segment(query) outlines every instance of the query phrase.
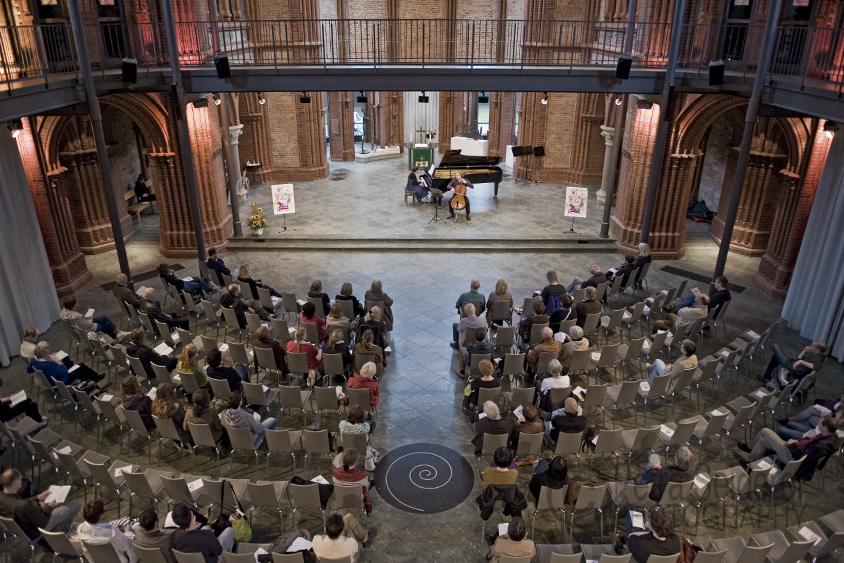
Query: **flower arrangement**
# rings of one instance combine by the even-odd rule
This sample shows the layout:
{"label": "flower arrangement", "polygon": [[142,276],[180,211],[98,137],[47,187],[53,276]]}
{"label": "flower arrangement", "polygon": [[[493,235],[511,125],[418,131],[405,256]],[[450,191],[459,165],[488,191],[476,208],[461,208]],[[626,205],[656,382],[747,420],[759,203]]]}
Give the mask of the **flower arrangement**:
{"label": "flower arrangement", "polygon": [[253,214],[248,218],[247,223],[248,226],[251,230],[256,232],[261,231],[268,226],[267,218],[263,213],[263,209],[259,206],[258,202],[253,202]]}
{"label": "flower arrangement", "polygon": [[438,130],[439,129],[428,129],[425,134],[426,138],[431,139],[432,139],[437,136]]}

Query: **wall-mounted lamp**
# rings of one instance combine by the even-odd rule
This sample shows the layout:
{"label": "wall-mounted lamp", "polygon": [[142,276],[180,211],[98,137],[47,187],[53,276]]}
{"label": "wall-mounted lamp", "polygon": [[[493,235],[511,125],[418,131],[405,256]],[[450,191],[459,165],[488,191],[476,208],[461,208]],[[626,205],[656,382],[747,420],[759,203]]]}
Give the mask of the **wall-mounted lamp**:
{"label": "wall-mounted lamp", "polygon": [[22,119],[15,119],[10,121],[9,127],[13,138],[17,138],[23,128]]}
{"label": "wall-mounted lamp", "polygon": [[620,95],[618,95],[615,100],[615,105],[619,106],[622,105],[622,96]]}
{"label": "wall-mounted lamp", "polygon": [[262,93],[259,92],[258,95],[258,102],[260,105],[264,105],[266,102],[265,98],[263,97]]}
{"label": "wall-mounted lamp", "polygon": [[311,99],[304,90],[302,93],[302,96],[299,97],[300,103],[307,104],[311,103]]}
{"label": "wall-mounted lamp", "polygon": [[421,103],[425,103],[425,104],[429,103],[429,98],[425,93],[423,90],[421,94],[418,98],[418,102]]}
{"label": "wall-mounted lamp", "polygon": [[221,103],[221,98],[216,95],[217,94],[212,94],[212,98],[215,104],[215,105],[219,106]]}
{"label": "wall-mounted lamp", "polygon": [[831,139],[838,130],[839,126],[837,122],[831,121],[826,121],[823,128],[827,138]]}
{"label": "wall-mounted lamp", "polygon": [[543,105],[547,105],[548,103],[548,93],[546,92],[544,93],[544,97],[541,101],[541,102]]}

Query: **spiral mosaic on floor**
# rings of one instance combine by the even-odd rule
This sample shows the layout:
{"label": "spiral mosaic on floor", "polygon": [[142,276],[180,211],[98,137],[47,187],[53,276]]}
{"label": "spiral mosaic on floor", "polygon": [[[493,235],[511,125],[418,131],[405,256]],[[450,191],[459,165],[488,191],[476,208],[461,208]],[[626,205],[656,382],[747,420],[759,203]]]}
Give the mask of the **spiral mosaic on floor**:
{"label": "spiral mosaic on floor", "polygon": [[382,499],[391,505],[403,511],[419,514],[432,514],[449,510],[464,501],[474,487],[474,468],[461,454],[449,448],[435,444],[418,443],[403,446],[391,451],[381,458],[374,473],[377,489]]}

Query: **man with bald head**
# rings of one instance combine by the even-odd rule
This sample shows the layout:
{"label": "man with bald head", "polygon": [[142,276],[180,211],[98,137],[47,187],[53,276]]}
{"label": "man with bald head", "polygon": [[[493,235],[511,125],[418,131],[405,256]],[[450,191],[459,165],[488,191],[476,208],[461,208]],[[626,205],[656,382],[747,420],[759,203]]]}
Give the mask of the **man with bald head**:
{"label": "man with bald head", "polygon": [[122,273],[118,273],[115,277],[115,285],[112,291],[113,294],[117,297],[127,306],[131,306],[137,309],[140,307],[140,299],[128,286],[128,279],[126,275]]}
{"label": "man with bald head", "polygon": [[[157,321],[165,324],[170,328],[178,327],[186,330],[190,330],[189,321],[189,316],[174,317],[163,312],[159,303],[156,299],[156,291],[152,288],[146,288],[143,295],[140,305],[140,311],[148,316],[153,321]],[[156,325],[152,326],[157,329]]]}
{"label": "man with bald head", "polygon": [[601,272],[601,267],[597,264],[593,264],[590,269],[590,278],[584,281],[577,277],[574,278],[566,288],[566,292],[570,294],[574,292],[574,289],[591,287],[596,288],[600,284],[608,281],[606,275]]}
{"label": "man with bald head", "polygon": [[552,412],[552,417],[550,422],[546,424],[546,439],[550,440],[550,443],[556,445],[560,432],[567,433],[582,433],[587,425],[587,420],[585,416],[582,416],[582,410],[579,406],[576,399],[570,397],[565,400],[563,409],[559,409]]}
{"label": "man with bald head", "polygon": [[275,317],[253,300],[245,300],[242,298],[239,285],[232,283],[227,288],[227,293],[222,296],[220,300],[220,306],[233,309],[237,318],[241,329],[247,329],[247,321],[244,313],[257,313],[263,322]]}
{"label": "man with bald head", "polygon": [[465,377],[464,373],[465,361],[468,351],[465,345],[465,340],[468,329],[472,331],[474,336],[475,329],[480,328],[486,330],[488,325],[485,317],[480,317],[476,316],[476,309],[472,303],[468,303],[464,305],[462,312],[464,316],[456,327],[455,332],[455,337],[459,346],[460,354],[459,361],[460,367],[456,370],[456,374],[461,378]]}
{"label": "man with bald head", "polygon": [[550,352],[555,354],[555,359],[558,358],[562,349],[563,343],[555,340],[553,330],[549,327],[542,328],[542,342],[538,344],[528,353],[527,360],[535,373],[539,358],[542,353]]}
{"label": "man with bald head", "polygon": [[[479,317],[484,313],[486,302],[483,294],[479,293],[480,283],[478,279],[473,279],[470,284],[470,291],[462,293],[458,299],[455,306],[460,314],[461,319],[466,316],[464,309],[465,304],[472,304],[475,310],[475,314]],[[454,348],[458,348],[458,336],[457,329],[459,323],[453,323],[453,341],[451,345]]]}

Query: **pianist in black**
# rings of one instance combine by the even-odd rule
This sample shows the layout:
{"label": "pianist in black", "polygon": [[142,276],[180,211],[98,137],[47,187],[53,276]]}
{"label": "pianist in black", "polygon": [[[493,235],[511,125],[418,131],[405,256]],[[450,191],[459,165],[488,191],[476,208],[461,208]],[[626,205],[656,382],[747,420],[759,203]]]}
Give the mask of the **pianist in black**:
{"label": "pianist in black", "polygon": [[417,175],[420,166],[414,166],[408,177],[408,179],[405,190],[410,191],[414,191],[416,195],[416,201],[430,203],[430,198],[428,198],[429,190],[428,186]]}
{"label": "pianist in black", "polygon": [[[445,191],[453,191],[457,185],[462,183],[468,188],[474,189],[472,182],[463,177],[462,173],[456,172],[454,177],[447,186]],[[468,195],[464,196],[466,216],[467,221],[470,221],[470,203]],[[451,218],[455,217],[454,211],[449,202],[448,207],[450,215],[448,216]]]}

